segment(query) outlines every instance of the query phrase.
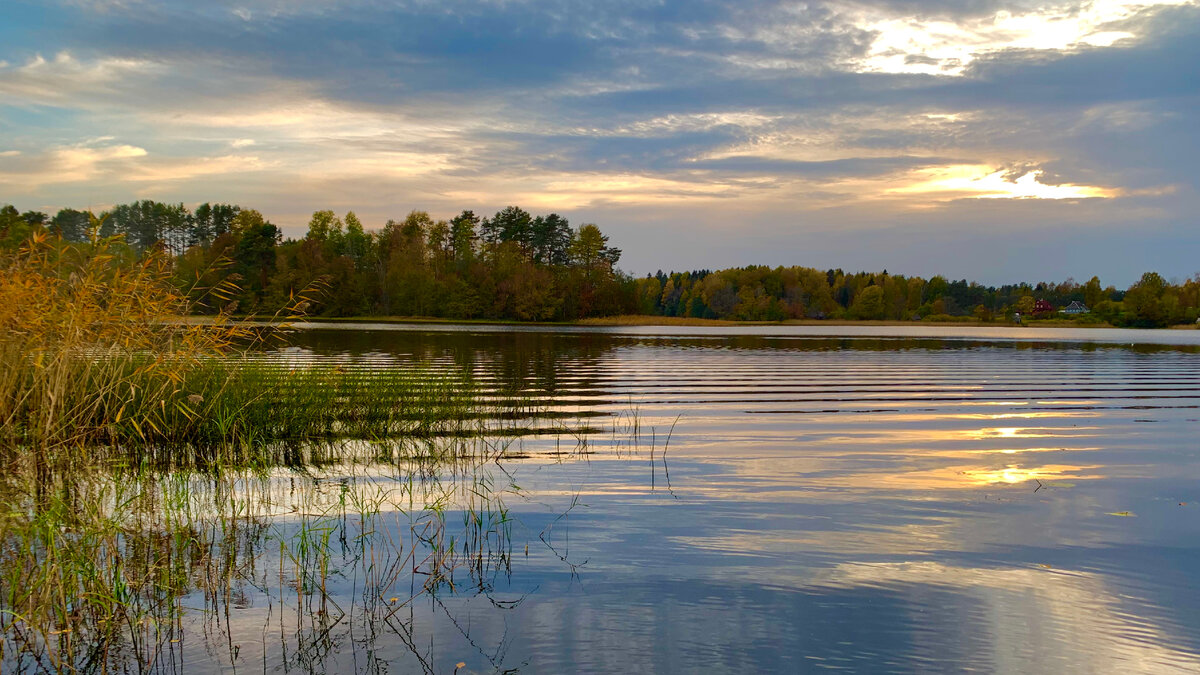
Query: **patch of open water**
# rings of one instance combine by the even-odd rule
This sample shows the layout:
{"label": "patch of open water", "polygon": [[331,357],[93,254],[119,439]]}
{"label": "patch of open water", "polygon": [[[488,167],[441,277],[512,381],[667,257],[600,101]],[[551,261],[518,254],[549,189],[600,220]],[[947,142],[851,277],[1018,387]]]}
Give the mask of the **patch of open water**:
{"label": "patch of open water", "polygon": [[[1133,333],[1150,341],[1086,331],[1025,339],[984,335],[798,336],[655,334],[624,330],[396,330],[307,329],[296,334],[292,358],[334,358],[368,367],[374,361],[411,360],[473,372],[489,386],[530,396],[542,409],[591,414],[587,454],[559,457],[565,433],[516,439],[502,465],[521,495],[508,500],[517,555],[484,594],[467,589],[418,604],[416,650],[430,670],[552,672],[712,672],[848,670],[862,672],[1186,672],[1200,669],[1200,369],[1193,334]],[[332,668],[354,670],[348,646],[324,662]],[[374,645],[390,661],[414,650]]]}

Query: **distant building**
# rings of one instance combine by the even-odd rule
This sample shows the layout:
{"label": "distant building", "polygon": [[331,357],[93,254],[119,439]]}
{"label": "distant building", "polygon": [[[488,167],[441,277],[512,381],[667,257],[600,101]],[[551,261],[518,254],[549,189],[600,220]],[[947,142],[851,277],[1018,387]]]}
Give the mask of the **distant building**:
{"label": "distant building", "polygon": [[1072,301],[1067,307],[1061,310],[1062,313],[1070,315],[1088,314],[1090,311],[1086,305],[1078,301]]}
{"label": "distant building", "polygon": [[1047,300],[1039,299],[1035,302],[1033,314],[1038,315],[1042,315],[1054,312],[1054,307]]}

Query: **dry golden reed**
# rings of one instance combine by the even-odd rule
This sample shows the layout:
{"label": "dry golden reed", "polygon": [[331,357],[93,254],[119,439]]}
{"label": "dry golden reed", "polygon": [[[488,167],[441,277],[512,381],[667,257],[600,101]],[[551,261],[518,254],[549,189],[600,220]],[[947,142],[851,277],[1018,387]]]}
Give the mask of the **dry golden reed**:
{"label": "dry golden reed", "polygon": [[[196,400],[181,396],[185,376],[207,358],[224,355],[246,331],[222,316],[201,325],[180,320],[188,312],[186,294],[172,285],[167,257],[153,251],[138,257],[114,239],[94,239],[88,244],[70,246],[39,232],[16,251],[0,256],[0,443],[44,449],[78,445],[116,435],[148,438],[160,431],[159,424],[170,415],[192,415]],[[225,284],[211,290],[218,297],[232,289]]]}
{"label": "dry golden reed", "polygon": [[[207,288],[181,288],[173,278],[169,258],[155,250],[136,255],[118,239],[96,239],[80,246],[38,234],[16,251],[0,254],[0,449],[11,459],[79,459],[79,455],[115,449],[126,459],[163,461],[172,464],[213,461],[196,454],[199,446],[238,446],[239,462],[268,452],[273,442],[336,438],[387,438],[466,433],[465,423],[482,415],[469,378],[407,366],[358,368],[349,365],[293,364],[264,356],[256,329],[223,313],[192,322],[185,318],[196,302],[227,306],[239,291],[231,276]],[[285,321],[297,317],[309,298],[302,292],[274,317]]]}

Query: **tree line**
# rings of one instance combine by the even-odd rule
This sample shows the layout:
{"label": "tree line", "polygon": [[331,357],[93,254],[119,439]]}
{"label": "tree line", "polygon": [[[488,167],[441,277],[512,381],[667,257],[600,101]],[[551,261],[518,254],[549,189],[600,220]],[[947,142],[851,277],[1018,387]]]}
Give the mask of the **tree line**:
{"label": "tree line", "polygon": [[[60,236],[69,245],[83,245],[93,237],[121,237],[132,256],[155,250],[170,259],[178,285],[192,290],[202,311],[232,310],[243,314],[268,313],[303,295],[311,300],[310,313],[325,316],[421,316],[460,319],[559,321],[624,314],[758,321],[809,319],[961,321],[1009,321],[1016,312],[1027,318],[1058,317],[1058,313],[1038,311],[1079,302],[1091,310],[1074,320],[1143,328],[1195,322],[1200,314],[1200,274],[1175,284],[1150,271],[1126,290],[1102,285],[1097,276],[1088,281],[987,286],[968,281],[802,267],[750,267],[663,273],[634,278],[616,268],[621,254],[594,223],[574,227],[560,214],[534,215],[514,205],[482,218],[469,209],[448,220],[436,220],[422,210],[369,231],[352,211],[340,217],[329,209],[313,213],[304,238],[288,239],[258,211],[231,204],[202,204],[195,208],[146,200],[117,206],[98,215],[67,208],[53,215],[6,206],[0,208],[0,246],[13,248],[39,230]],[[229,278],[236,279],[240,295],[215,301],[203,293]]]}
{"label": "tree line", "polygon": [[[203,311],[231,310],[242,314],[271,313],[302,295],[310,300],[309,313],[322,316],[361,316],[378,315],[534,321],[559,321],[632,312],[634,286],[632,280],[615,267],[622,253],[594,223],[574,227],[559,214],[535,216],[515,205],[481,218],[468,209],[449,220],[435,220],[425,211],[413,211],[401,220],[388,220],[381,228],[369,231],[352,211],[340,217],[329,209],[313,213],[305,237],[284,240],[280,229],[255,210],[229,204],[203,204],[191,211],[181,204],[166,204],[147,200],[116,206],[94,218],[90,213],[65,208],[52,217],[32,210],[22,213],[11,205],[0,208],[0,246],[16,247],[35,231],[45,231],[77,246],[93,237],[121,236],[132,256],[154,251],[168,257],[180,287],[194,290],[196,305]],[[239,296],[215,298],[206,292],[232,276],[237,282]]]}
{"label": "tree line", "polygon": [[[1068,318],[1057,311],[1077,301],[1090,311],[1070,318],[1079,323],[1109,323],[1116,326],[1157,327],[1195,322],[1200,314],[1200,274],[1178,284],[1167,283],[1158,273],[1149,272],[1125,291],[1103,285],[1097,276],[1082,285],[1071,279],[1060,283],[1013,284],[996,287],[938,276],[926,278],[866,272],[848,273],[840,269],[754,266],[714,271],[660,273],[638,280],[639,313],[684,317],[699,317],[754,321],[777,321],[793,319],[822,319],[924,321],[978,320],[983,322],[1010,321],[1018,313],[1026,319]],[[1053,308],[1050,312],[1039,311],[1038,300]]]}

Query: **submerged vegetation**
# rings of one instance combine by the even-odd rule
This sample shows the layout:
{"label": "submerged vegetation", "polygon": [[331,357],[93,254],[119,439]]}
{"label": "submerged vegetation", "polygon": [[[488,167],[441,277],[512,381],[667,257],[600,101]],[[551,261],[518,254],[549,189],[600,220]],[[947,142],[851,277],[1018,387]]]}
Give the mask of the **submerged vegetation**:
{"label": "submerged vegetation", "polygon": [[[457,636],[433,634],[425,597],[451,617],[453,596],[491,598],[495,578],[508,572],[513,554],[512,520],[503,499],[518,488],[495,480],[483,461],[434,466],[408,463],[360,465],[349,459],[323,471],[191,473],[97,471],[55,474],[36,489],[28,472],[6,475],[0,490],[4,505],[0,554],[0,667],[6,672],[189,672],[199,663],[237,667],[282,658],[284,668],[312,672],[348,670],[347,655],[379,663],[406,661],[423,672],[451,672],[455,664],[435,651],[434,642],[453,642]],[[471,661],[494,658],[502,645],[478,653]],[[495,611],[503,612],[508,598],[496,598]]]}

